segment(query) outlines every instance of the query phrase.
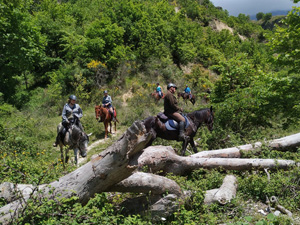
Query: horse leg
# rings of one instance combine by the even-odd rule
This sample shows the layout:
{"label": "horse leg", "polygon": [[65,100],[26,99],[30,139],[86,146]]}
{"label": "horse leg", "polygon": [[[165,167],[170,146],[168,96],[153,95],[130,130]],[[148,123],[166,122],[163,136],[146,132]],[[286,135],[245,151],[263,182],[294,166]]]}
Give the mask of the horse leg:
{"label": "horse leg", "polygon": [[69,148],[65,148],[65,163],[68,163],[69,158],[68,154],[69,150]]}
{"label": "horse leg", "polygon": [[63,146],[64,145],[60,144],[61,157],[61,161],[63,164],[64,169],[65,167],[64,155],[63,150]]}
{"label": "horse leg", "polygon": [[74,148],[74,155],[75,165],[78,166],[78,148]]}
{"label": "horse leg", "polygon": [[187,147],[188,141],[185,139],[182,144],[182,149],[181,156],[184,156],[185,154],[186,149]]}
{"label": "horse leg", "polygon": [[193,149],[194,153],[195,153],[199,152],[197,150],[197,146],[196,148],[195,143],[193,139],[194,138],[191,138],[189,143],[190,143]]}
{"label": "horse leg", "polygon": [[107,129],[108,125],[106,121],[104,121],[105,133],[105,140],[107,138],[108,132],[108,127]]}
{"label": "horse leg", "polygon": [[114,123],[115,130],[115,134],[117,130],[116,129],[116,120]]}
{"label": "horse leg", "polygon": [[112,124],[110,120],[110,132],[112,135]]}

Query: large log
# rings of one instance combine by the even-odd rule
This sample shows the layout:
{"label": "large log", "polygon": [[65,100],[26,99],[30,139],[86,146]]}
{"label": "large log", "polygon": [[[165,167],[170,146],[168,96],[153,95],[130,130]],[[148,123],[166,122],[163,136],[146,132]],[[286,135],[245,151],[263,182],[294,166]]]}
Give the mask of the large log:
{"label": "large log", "polygon": [[[86,204],[90,198],[94,196],[95,193],[99,193],[105,191],[110,187],[129,177],[136,168],[136,166],[130,166],[129,163],[134,155],[144,149],[152,137],[150,133],[146,133],[145,127],[141,121],[136,121],[122,136],[119,140],[102,152],[96,157],[86,164],[72,172],[62,177],[57,181],[55,181],[43,187],[42,190],[44,196],[49,197],[57,195],[63,198],[68,198],[74,195],[78,196],[78,201],[83,204]],[[0,209],[0,223],[11,218],[11,216],[17,216],[19,211],[23,208],[28,196],[10,203]],[[9,214],[13,211],[14,215]]]}
{"label": "large log", "polygon": [[[50,198],[56,196],[63,198],[68,198],[77,194],[80,203],[86,204],[91,197],[96,193],[108,191],[112,188],[122,190],[147,192],[151,191],[159,193],[169,189],[177,195],[180,195],[181,190],[177,184],[169,181],[164,186],[159,189],[158,185],[164,183],[165,180],[160,177],[151,176],[146,179],[141,179],[143,175],[134,174],[133,180],[138,183],[132,187],[133,181],[126,181],[126,179],[132,175],[133,171],[137,168],[148,166],[151,172],[163,171],[172,173],[178,175],[200,168],[221,168],[231,170],[244,170],[266,168],[280,168],[284,169],[297,164],[291,160],[255,159],[232,159],[210,158],[199,158],[199,156],[183,157],[177,155],[172,148],[166,147],[154,146],[144,149],[152,138],[152,134],[146,132],[143,122],[137,120],[123,135],[118,141],[95,157],[88,163],[56,181],[49,184],[37,187],[28,187],[16,186],[24,189],[26,193],[21,198],[10,203],[0,209],[0,222],[4,223],[11,218],[18,216],[18,212],[26,205],[26,201],[30,195],[28,190],[41,190],[42,196]],[[299,146],[299,142],[295,140],[300,138],[300,134],[296,134],[288,137],[272,141],[269,145],[272,148],[285,149],[289,146],[294,147]],[[149,182],[158,182],[154,184],[149,185]],[[5,188],[5,185],[0,188]]]}
{"label": "large log", "polygon": [[256,158],[258,159],[221,158],[204,158],[186,157],[178,156],[173,149],[169,146],[151,146],[143,150],[142,154],[137,159],[132,162],[131,166],[138,164],[139,168],[147,166],[149,170],[154,173],[160,171],[167,173],[172,173],[176,175],[181,175],[196,169],[203,168],[207,169],[222,168],[228,170],[243,170],[260,169],[267,168],[271,169],[275,168],[286,169],[293,166],[300,166],[292,160],[285,160],[263,159]]}
{"label": "large log", "polygon": [[131,176],[115,185],[109,188],[107,191],[112,192],[114,191],[119,192],[126,192],[143,193],[147,193],[151,192],[151,194],[158,195],[168,192],[170,194],[174,194],[178,196],[180,196],[182,193],[180,186],[174,181],[169,179],[168,178],[153,174],[138,172],[131,175]]}
{"label": "large log", "polygon": [[243,152],[247,152],[260,151],[261,147],[264,145],[268,147],[273,150],[277,150],[284,151],[291,149],[295,149],[295,148],[300,146],[300,133],[297,133],[292,135],[277,139],[276,139],[262,143],[263,142],[256,142],[252,144],[248,144],[230,148],[214,150],[204,151],[192,155],[189,157],[202,158],[239,158],[241,157]]}

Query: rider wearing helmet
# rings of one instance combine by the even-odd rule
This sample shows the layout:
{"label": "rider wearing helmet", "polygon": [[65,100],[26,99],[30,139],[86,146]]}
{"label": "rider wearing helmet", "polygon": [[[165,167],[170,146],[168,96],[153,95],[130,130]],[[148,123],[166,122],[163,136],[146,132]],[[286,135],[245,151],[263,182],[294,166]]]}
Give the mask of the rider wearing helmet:
{"label": "rider wearing helmet", "polygon": [[82,109],[80,107],[76,102],[77,99],[75,95],[70,95],[69,98],[68,103],[66,103],[63,109],[62,114],[62,121],[63,129],[60,130],[56,138],[56,142],[52,145],[55,147],[56,147],[59,141],[59,138],[63,139],[64,138],[66,133],[70,127],[70,125],[75,124],[83,131],[83,127],[80,121],[83,115]]}
{"label": "rider wearing helmet", "polygon": [[110,114],[111,114],[112,120],[113,121],[115,121],[113,108],[112,104],[112,100],[111,96],[108,95],[108,91],[106,90],[102,93],[104,93],[104,96],[102,100],[103,107],[107,108],[108,109]]}
{"label": "rider wearing helmet", "polygon": [[165,95],[164,102],[164,114],[169,117],[172,118],[179,123],[179,140],[185,140],[186,138],[184,132],[185,118],[179,113],[183,111],[181,107],[180,109],[177,104],[177,100],[174,94],[176,91],[177,87],[175,84],[171,83],[170,82],[167,86],[167,94]]}
{"label": "rider wearing helmet", "polygon": [[158,93],[159,97],[162,98],[163,97],[162,90],[162,89],[158,82],[155,84],[157,85],[156,89],[156,93]]}

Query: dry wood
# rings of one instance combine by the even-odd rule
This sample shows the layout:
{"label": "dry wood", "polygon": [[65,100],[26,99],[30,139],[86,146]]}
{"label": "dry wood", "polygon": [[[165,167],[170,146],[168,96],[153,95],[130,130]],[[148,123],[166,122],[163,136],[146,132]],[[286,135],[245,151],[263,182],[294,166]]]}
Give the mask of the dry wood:
{"label": "dry wood", "polygon": [[[141,121],[136,121],[122,136],[119,140],[102,152],[95,158],[86,164],[56,181],[53,182],[43,188],[43,193],[45,197],[50,197],[54,195],[58,195],[62,198],[68,198],[76,194],[78,197],[81,204],[86,204],[90,198],[94,196],[95,193],[99,193],[105,191],[111,186],[116,184],[130,176],[136,167],[129,165],[129,162],[133,156],[145,148],[147,144],[152,137],[150,133],[146,133],[144,125]],[[11,218],[11,216],[17,216],[18,212],[24,207],[24,203],[27,199],[27,197],[17,200],[8,204],[0,209],[0,222]],[[12,215],[10,214],[10,210],[15,213]]]}
{"label": "dry wood", "polygon": [[[139,168],[147,166],[153,173],[158,171],[162,171],[166,173],[172,173],[176,175],[181,175],[196,169],[202,168],[209,169],[218,168],[222,168],[226,170],[243,170],[260,169],[267,168],[271,169],[275,168],[286,169],[293,166],[300,166],[294,162],[296,161],[288,160],[260,159],[256,159],[222,158],[204,158],[186,157],[178,156],[173,149],[169,146],[151,146],[143,150],[145,151],[138,157],[137,161]],[[131,165],[135,165],[136,161],[135,162]]]}
{"label": "dry wood", "polygon": [[223,183],[219,189],[216,189],[208,190],[205,195],[204,203],[206,204],[210,204],[216,202],[217,202],[222,205],[224,205],[231,201],[234,197],[235,198],[237,190],[237,180],[235,176],[231,175],[227,175],[223,180]]}
{"label": "dry wood", "polygon": [[131,176],[117,184],[109,188],[107,191],[127,192],[142,193],[147,193],[151,192],[151,194],[159,195],[167,192],[170,194],[174,194],[178,196],[180,196],[182,193],[180,186],[174,181],[164,177],[157,175],[146,173],[138,172],[131,175]]}
{"label": "dry wood", "polygon": [[[171,147],[166,146],[152,146],[144,149],[147,145],[152,137],[152,133],[146,133],[145,128],[142,121],[136,121],[122,136],[119,140],[95,157],[89,162],[81,167],[48,185],[44,185],[37,187],[42,193],[43,197],[51,197],[58,196],[68,198],[77,194],[80,203],[86,204],[91,197],[96,193],[113,190],[118,191],[143,192],[145,193],[150,191],[154,194],[159,194],[169,191],[177,196],[181,195],[180,187],[174,182],[168,179],[155,175],[140,173],[132,174],[136,168],[148,167],[151,172],[163,171],[179,175],[200,168],[205,168],[209,169],[221,167],[228,170],[245,170],[267,168],[279,168],[286,169],[297,164],[291,160],[255,159],[200,158],[203,157],[222,157],[222,154],[226,153],[228,157],[238,157],[237,152],[244,150],[251,150],[260,147],[261,143],[256,143],[253,145],[247,145],[225,150],[218,150],[211,155],[211,152],[195,154],[189,157],[182,157],[177,155]],[[19,196],[6,195],[12,202],[1,208],[0,209],[0,222],[5,223],[5,220],[18,216],[18,212],[23,208],[32,191],[36,188],[31,185],[20,185],[12,186],[10,184],[0,186],[3,193],[7,192],[14,193],[18,190],[22,193],[22,198],[15,200]],[[283,150],[299,146],[300,134],[297,134],[268,142],[270,147]],[[212,194],[216,197],[221,188]],[[223,199],[231,199],[228,196]],[[232,186],[236,182],[231,182]],[[233,153],[229,153],[233,149]]]}
{"label": "dry wood", "polygon": [[202,158],[239,158],[241,157],[243,152],[261,151],[260,150],[260,148],[264,145],[274,150],[286,150],[293,149],[300,146],[300,133],[296,133],[298,134],[295,134],[278,139],[270,140],[272,141],[267,141],[264,143],[260,142],[256,142],[253,144],[249,144],[223,149],[204,151],[192,155],[189,157]]}

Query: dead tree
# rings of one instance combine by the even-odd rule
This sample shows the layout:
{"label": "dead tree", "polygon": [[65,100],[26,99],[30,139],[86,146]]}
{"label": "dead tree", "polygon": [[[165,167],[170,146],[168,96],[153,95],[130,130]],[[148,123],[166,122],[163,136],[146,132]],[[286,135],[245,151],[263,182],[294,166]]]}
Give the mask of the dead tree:
{"label": "dead tree", "polygon": [[[27,186],[6,184],[0,186],[2,193],[6,193],[11,202],[0,209],[0,223],[5,223],[14,217],[17,217],[20,211],[26,206],[26,202],[32,194],[40,193],[46,198],[50,198],[56,196],[63,198],[68,198],[74,195],[78,196],[78,202],[85,204],[97,193],[112,191],[120,191],[146,193],[152,193],[152,197],[156,199],[151,207],[153,211],[164,204],[170,204],[174,198],[185,199],[186,195],[174,181],[160,176],[142,173],[136,173],[137,169],[148,168],[150,172],[154,173],[158,171],[168,172],[180,175],[199,168],[204,168],[208,169],[221,167],[230,170],[244,170],[266,168],[280,168],[285,169],[297,165],[294,161],[290,160],[256,159],[200,158],[196,154],[189,157],[179,157],[171,147],[159,146],[154,146],[146,148],[152,137],[152,133],[147,133],[142,121],[136,121],[132,125],[116,142],[105,150],[94,157],[89,162],[72,172],[49,184],[45,184],[37,187],[30,185]],[[290,144],[294,147],[299,146],[299,142],[294,139],[300,139],[297,135],[290,139],[282,139],[276,142],[270,142],[270,147],[283,149]],[[162,198],[161,194],[166,192],[170,193],[169,198]],[[8,193],[13,193],[13,195],[7,194]]]}

